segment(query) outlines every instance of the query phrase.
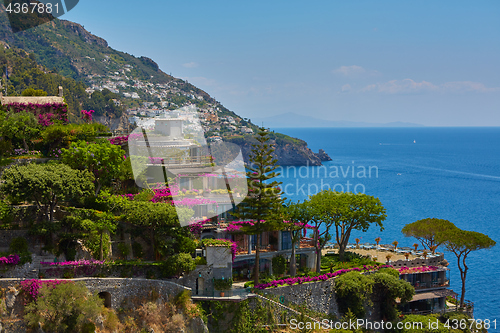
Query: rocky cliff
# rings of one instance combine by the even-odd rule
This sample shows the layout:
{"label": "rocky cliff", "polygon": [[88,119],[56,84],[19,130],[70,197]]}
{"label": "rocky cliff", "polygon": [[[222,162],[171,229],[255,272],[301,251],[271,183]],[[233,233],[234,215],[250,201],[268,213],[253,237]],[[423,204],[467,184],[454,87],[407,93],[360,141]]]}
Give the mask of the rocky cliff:
{"label": "rocky cliff", "polygon": [[[322,160],[325,161],[332,160],[323,150],[322,154],[313,152],[307,145],[305,141],[293,138],[289,139],[277,138],[272,139],[275,149],[273,156],[277,158],[278,162],[277,164],[281,166],[301,166],[305,165],[314,166],[318,166],[322,165]],[[240,145],[245,162],[248,162],[251,154],[252,144],[256,144],[256,140],[249,136],[239,137],[227,138],[227,141]]]}

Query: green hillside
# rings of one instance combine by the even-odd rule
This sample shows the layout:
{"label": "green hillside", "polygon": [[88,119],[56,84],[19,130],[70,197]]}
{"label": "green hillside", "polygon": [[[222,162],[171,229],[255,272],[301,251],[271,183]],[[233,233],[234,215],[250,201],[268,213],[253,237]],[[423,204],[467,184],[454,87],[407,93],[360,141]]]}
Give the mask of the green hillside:
{"label": "green hillside", "polygon": [[[189,105],[196,105],[201,115],[206,134],[215,138],[219,137],[238,142],[242,137],[247,144],[257,128],[249,119],[243,118],[226,108],[204,91],[183,80],[164,73],[153,60],[146,57],[135,57],[129,54],[112,49],[104,39],[91,34],[80,25],[72,22],[57,19],[28,30],[12,33],[4,5],[0,4],[0,42],[5,47],[0,47],[0,76],[8,68],[9,72],[8,91],[9,95],[20,95],[26,88],[43,89],[50,95],[56,95],[58,85],[63,86],[70,113],[70,120],[76,120],[80,115],[80,109],[95,110],[95,116],[120,117],[128,110],[143,114],[150,110],[173,110]],[[284,135],[275,138],[278,145],[289,152],[287,163],[293,163],[295,152],[301,150],[297,157],[301,165],[309,161],[313,165],[320,165],[320,161],[307,147],[305,142]]]}

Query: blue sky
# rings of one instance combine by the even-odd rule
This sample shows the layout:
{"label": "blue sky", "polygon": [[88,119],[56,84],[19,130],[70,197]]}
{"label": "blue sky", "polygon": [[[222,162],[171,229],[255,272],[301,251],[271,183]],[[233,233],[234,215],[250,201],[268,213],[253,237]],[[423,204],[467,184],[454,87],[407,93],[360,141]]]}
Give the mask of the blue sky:
{"label": "blue sky", "polygon": [[81,0],[79,4],[69,13],[61,17],[81,24],[92,33],[107,40],[111,47],[137,56],[147,56],[155,60],[163,71],[187,80],[206,91],[228,108],[245,117],[263,117],[290,112],[331,120],[378,122],[404,121],[433,126],[500,126],[500,1],[317,1],[307,3],[303,1],[143,1]]}

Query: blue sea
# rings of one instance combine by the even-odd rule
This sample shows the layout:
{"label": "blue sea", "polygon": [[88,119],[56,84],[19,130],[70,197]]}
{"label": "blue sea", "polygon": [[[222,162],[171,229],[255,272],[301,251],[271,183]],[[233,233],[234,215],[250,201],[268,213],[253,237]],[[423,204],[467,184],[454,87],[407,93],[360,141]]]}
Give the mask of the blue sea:
{"label": "blue sea", "polygon": [[[365,193],[379,198],[387,211],[387,218],[384,223],[384,231],[374,227],[365,232],[357,232],[351,235],[351,243],[356,237],[361,238],[361,243],[374,243],[375,238],[380,236],[384,245],[397,240],[400,246],[411,246],[417,240],[405,237],[400,231],[404,225],[420,219],[431,217],[449,220],[462,229],[480,232],[488,235],[499,244],[491,249],[472,252],[467,259],[468,269],[465,298],[475,303],[475,318],[500,321],[499,309],[500,286],[500,128],[421,128],[272,128],[279,132],[305,140],[313,151],[324,149],[334,161],[324,162],[324,167],[283,168],[282,180],[286,197],[294,201],[301,200],[327,186],[340,190]],[[446,259],[450,262],[451,275],[451,288],[460,294],[461,288],[460,277],[454,254],[445,252]]]}

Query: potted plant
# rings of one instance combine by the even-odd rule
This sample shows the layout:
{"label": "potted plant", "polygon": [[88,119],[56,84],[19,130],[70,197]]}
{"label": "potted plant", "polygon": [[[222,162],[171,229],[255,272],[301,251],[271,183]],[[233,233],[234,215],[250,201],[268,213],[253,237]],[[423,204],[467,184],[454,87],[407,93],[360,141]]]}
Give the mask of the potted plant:
{"label": "potted plant", "polygon": [[222,297],[226,296],[225,295],[224,291],[229,290],[232,288],[232,284],[233,282],[232,278],[225,279],[223,276],[221,279],[214,279],[214,289],[220,291],[220,296]]}
{"label": "potted plant", "polygon": [[424,250],[422,256],[423,254],[424,259],[427,259],[428,251],[426,250]]}

